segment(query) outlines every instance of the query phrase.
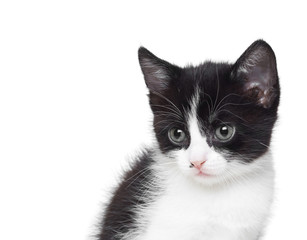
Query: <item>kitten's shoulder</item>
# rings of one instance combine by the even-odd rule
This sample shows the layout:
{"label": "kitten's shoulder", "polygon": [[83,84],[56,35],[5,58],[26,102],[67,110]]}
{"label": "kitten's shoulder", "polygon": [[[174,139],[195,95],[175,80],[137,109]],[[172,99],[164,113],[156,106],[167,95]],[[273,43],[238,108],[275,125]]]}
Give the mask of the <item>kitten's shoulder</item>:
{"label": "kitten's shoulder", "polygon": [[152,166],[154,162],[152,149],[143,149],[136,156],[128,169],[124,172],[118,185],[114,190],[110,201],[105,208],[104,215],[102,221],[102,225],[98,239],[100,240],[115,239],[114,236],[123,235],[136,228],[137,209],[147,204],[151,195],[150,192],[155,192],[156,190],[154,184],[154,177],[151,166]]}

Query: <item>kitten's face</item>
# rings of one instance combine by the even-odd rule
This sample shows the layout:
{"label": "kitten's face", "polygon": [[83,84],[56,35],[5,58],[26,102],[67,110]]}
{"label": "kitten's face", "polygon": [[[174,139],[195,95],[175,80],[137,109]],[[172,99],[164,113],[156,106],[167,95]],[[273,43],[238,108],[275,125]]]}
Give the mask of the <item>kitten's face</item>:
{"label": "kitten's face", "polygon": [[154,115],[154,129],[161,152],[186,175],[198,181],[209,185],[226,181],[251,172],[256,165],[255,162],[268,151],[273,126],[277,117],[277,109],[279,101],[279,88],[275,57],[271,48],[264,41],[256,41],[243,54],[235,64],[218,63],[206,62],[196,67],[180,68],[158,58],[142,47],[139,51],[139,57],[146,83],[149,89],[150,104]]}

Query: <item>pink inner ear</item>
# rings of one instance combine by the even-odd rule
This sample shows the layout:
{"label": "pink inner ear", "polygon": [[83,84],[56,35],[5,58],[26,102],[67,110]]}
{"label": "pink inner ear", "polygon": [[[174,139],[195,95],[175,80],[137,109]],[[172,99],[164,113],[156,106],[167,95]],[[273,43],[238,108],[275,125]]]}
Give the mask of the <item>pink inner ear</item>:
{"label": "pink inner ear", "polygon": [[253,97],[257,99],[257,103],[265,108],[269,108],[272,104],[275,97],[276,97],[276,93],[274,88],[262,89],[258,86],[253,86],[255,87],[249,87],[246,91],[250,97]]}

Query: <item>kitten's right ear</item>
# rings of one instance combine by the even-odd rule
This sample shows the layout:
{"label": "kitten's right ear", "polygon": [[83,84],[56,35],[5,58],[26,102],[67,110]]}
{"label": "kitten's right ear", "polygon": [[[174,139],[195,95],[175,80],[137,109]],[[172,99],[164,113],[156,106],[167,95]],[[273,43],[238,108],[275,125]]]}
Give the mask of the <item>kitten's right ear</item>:
{"label": "kitten's right ear", "polygon": [[173,65],[157,57],[145,48],[141,46],[138,51],[138,55],[139,61],[145,80],[147,86],[150,91],[155,92],[161,93],[169,87],[171,82],[176,76],[179,70],[179,67]]}

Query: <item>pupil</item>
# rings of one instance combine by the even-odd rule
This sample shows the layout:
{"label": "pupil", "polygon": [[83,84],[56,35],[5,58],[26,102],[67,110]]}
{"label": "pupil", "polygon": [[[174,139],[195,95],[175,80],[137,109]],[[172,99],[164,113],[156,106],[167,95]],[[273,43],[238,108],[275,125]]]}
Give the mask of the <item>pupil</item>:
{"label": "pupil", "polygon": [[174,132],[174,135],[176,139],[179,139],[181,136],[182,131],[178,129],[177,128]]}
{"label": "pupil", "polygon": [[220,132],[223,136],[227,136],[228,134],[228,127],[227,126],[223,126],[220,131]]}

